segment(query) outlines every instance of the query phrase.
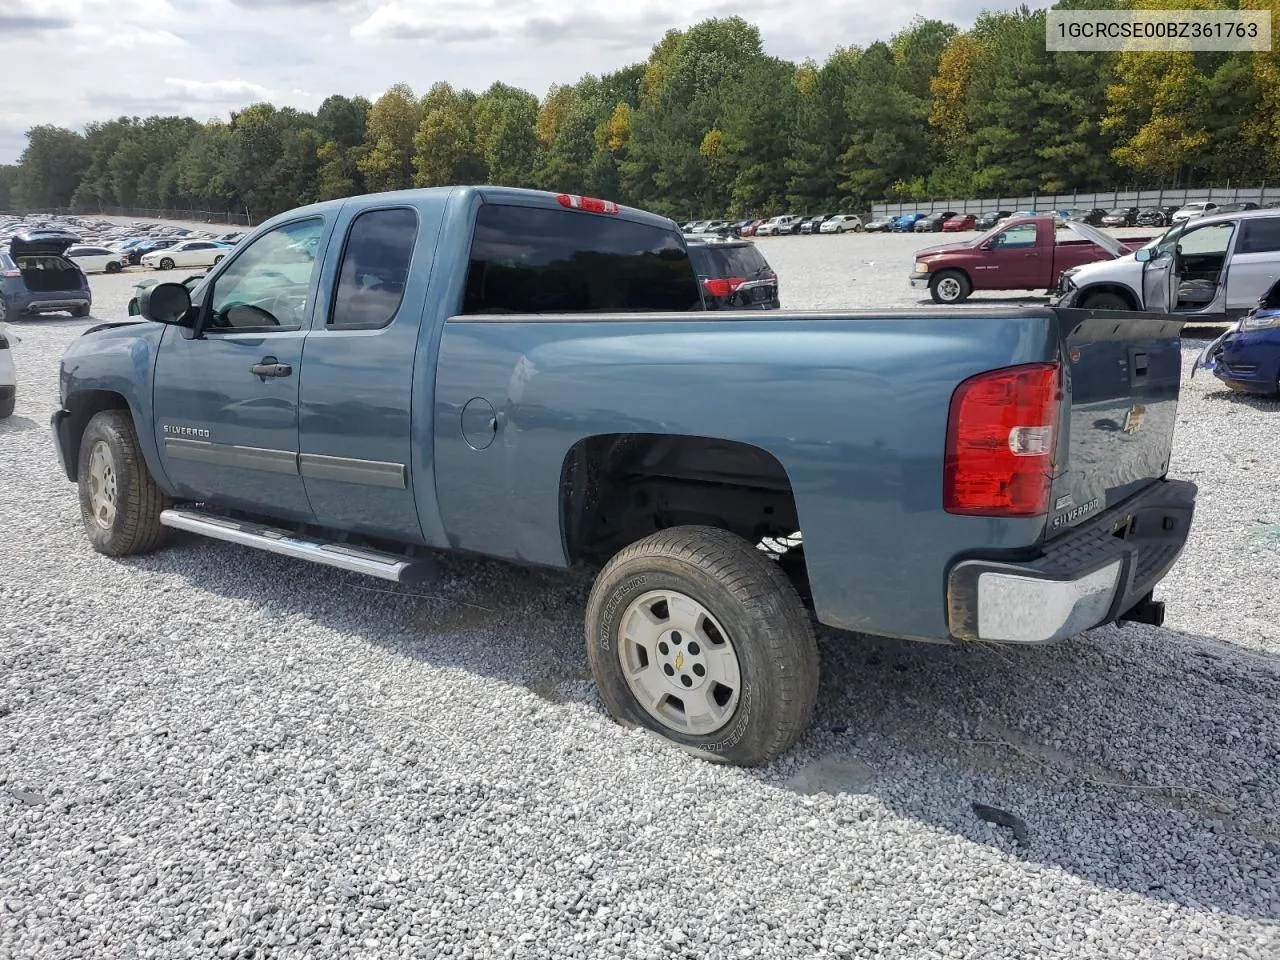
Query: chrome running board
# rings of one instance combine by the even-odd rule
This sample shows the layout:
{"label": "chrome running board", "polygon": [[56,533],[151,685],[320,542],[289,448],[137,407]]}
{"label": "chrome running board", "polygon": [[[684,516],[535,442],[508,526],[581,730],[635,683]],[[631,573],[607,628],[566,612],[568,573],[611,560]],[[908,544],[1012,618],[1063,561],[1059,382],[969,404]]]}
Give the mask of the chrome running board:
{"label": "chrome running board", "polygon": [[171,508],[162,511],[159,518],[162,525],[233,543],[400,583],[411,583],[423,579],[428,570],[428,565],[420,561],[364,547],[331,542],[260,524],[203,513],[197,510]]}

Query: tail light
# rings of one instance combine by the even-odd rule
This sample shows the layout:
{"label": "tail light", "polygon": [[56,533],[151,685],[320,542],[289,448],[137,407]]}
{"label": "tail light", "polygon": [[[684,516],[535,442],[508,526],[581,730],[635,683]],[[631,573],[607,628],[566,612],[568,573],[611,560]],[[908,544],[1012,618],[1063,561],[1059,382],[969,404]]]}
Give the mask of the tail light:
{"label": "tail light", "polygon": [[718,297],[726,297],[731,295],[743,284],[747,282],[746,278],[738,278],[712,278],[704,280],[704,286],[711,295]]}
{"label": "tail light", "polygon": [[21,277],[21,271],[16,269],[14,270],[9,270],[0,275],[4,278],[9,278],[9,279]]}
{"label": "tail light", "polygon": [[565,194],[558,194],[556,198],[559,203],[566,208],[596,213],[616,214],[620,211],[617,202],[604,200],[596,198]]}
{"label": "tail light", "polygon": [[962,382],[951,397],[944,472],[944,509],[953,514],[1012,517],[1047,514],[1054,468],[1055,439],[1061,401],[1060,366],[1055,362],[1020,365],[980,374]]}

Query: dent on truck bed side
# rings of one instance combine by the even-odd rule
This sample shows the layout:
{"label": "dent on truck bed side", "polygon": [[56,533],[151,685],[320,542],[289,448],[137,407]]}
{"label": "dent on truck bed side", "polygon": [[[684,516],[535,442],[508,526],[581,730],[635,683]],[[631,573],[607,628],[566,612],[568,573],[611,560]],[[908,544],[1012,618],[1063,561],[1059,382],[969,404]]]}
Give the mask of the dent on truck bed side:
{"label": "dent on truck bed side", "polygon": [[[947,412],[954,386],[979,371],[1057,356],[1057,328],[1049,310],[998,310],[964,315],[926,310],[898,315],[718,315],[715,321],[700,315],[453,318],[444,326],[435,391],[437,484],[442,518],[451,546],[558,567],[567,564],[560,524],[562,466],[569,450],[585,437],[624,433],[676,434],[736,441],[761,448],[782,463],[792,487],[804,540],[809,582],[819,620],[839,628],[922,639],[946,640],[944,570],[961,550],[1031,546],[1042,536],[1043,521],[958,517],[942,510],[942,473]],[[463,435],[464,408],[491,404],[498,421],[497,438],[480,450]]]}

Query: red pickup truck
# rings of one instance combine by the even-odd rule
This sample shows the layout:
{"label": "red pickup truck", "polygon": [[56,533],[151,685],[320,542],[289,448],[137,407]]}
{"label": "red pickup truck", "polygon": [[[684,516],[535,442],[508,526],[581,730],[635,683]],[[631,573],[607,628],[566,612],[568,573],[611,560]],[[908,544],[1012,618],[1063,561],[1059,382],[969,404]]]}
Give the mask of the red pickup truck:
{"label": "red pickup truck", "polygon": [[974,240],[931,247],[917,251],[910,281],[913,288],[928,290],[936,303],[955,304],[962,302],[975,290],[1034,290],[1053,291],[1063,270],[1090,262],[1120,257],[1149,242],[1150,237],[1120,239],[1079,221],[1067,220],[1064,226],[1078,236],[1070,240],[1057,240],[1054,216],[1014,217],[999,224]]}

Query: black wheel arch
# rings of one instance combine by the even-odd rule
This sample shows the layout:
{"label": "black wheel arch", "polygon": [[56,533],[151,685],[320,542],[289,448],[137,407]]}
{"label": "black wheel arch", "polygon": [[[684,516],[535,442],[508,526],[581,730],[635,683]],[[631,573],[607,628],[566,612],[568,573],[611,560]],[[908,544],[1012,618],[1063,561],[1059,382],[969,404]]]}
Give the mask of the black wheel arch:
{"label": "black wheel arch", "polygon": [[80,445],[86,427],[94,415],[105,410],[120,410],[128,413],[137,425],[138,418],[123,395],[114,391],[95,389],[85,389],[69,394],[62,410],[55,414],[54,423],[55,436],[61,452],[64,471],[69,481],[75,482]]}
{"label": "black wheel arch", "polygon": [[1093,284],[1079,289],[1074,299],[1077,306],[1083,306],[1090,297],[1097,294],[1109,294],[1118,296],[1126,301],[1130,309],[1137,311],[1141,310],[1141,299],[1137,293],[1126,284],[1112,281]]}

